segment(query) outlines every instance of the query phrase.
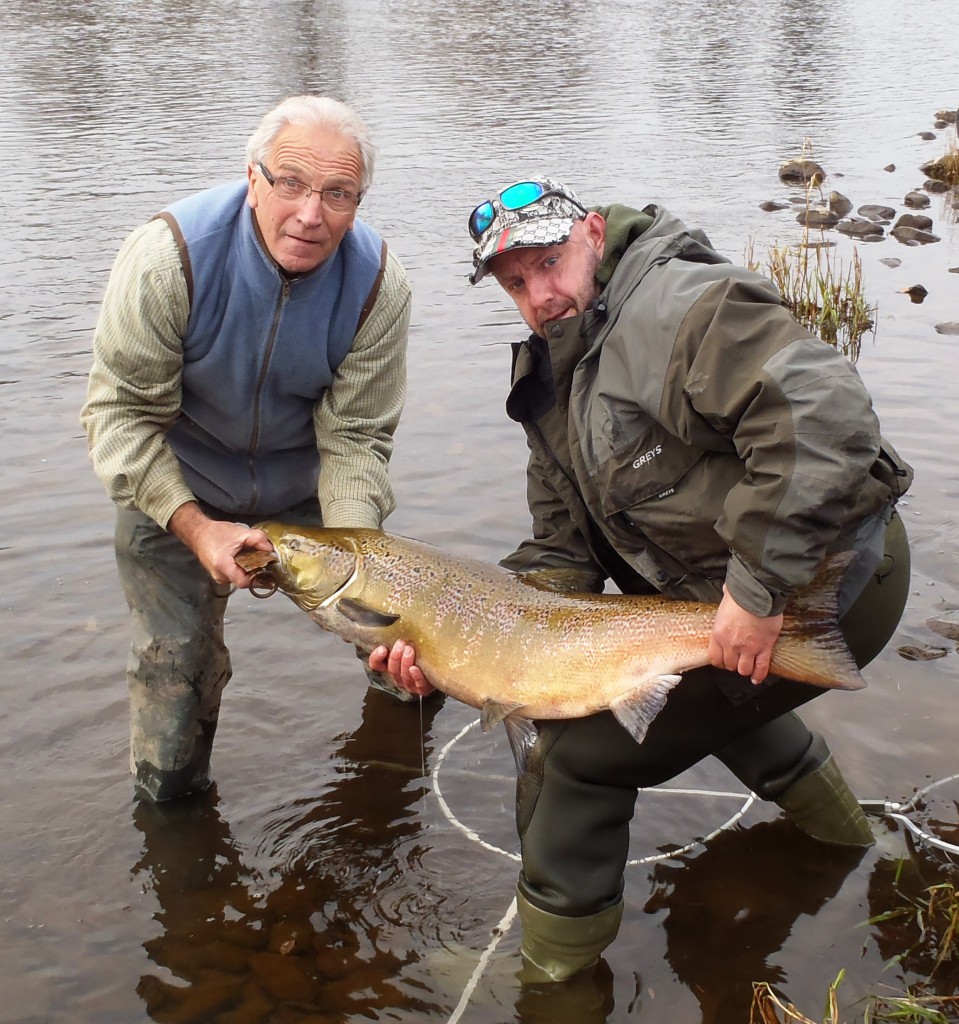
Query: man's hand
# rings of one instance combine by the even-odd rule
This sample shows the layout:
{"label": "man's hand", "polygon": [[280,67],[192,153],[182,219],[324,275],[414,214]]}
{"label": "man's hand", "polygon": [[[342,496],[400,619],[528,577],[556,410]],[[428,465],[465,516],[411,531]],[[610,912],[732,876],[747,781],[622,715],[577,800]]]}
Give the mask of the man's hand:
{"label": "man's hand", "polygon": [[193,551],[197,558],[216,583],[231,583],[240,588],[249,588],[253,578],[236,564],[235,557],[242,550],[251,548],[266,551],[273,551],[273,546],[265,533],[242,524],[211,519],[202,512],[197,504],[190,502],[177,508],[168,522],[168,529]]}
{"label": "man's hand", "polygon": [[748,677],[757,685],[765,679],[769,671],[772,650],[782,628],[783,615],[764,617],[754,615],[737,604],[724,585],[723,589],[724,595],[717,611],[709,644],[709,658],[713,666],[726,669]]}
{"label": "man's hand", "polygon": [[415,663],[415,648],[403,640],[397,640],[391,648],[381,645],[372,651],[369,658],[369,667],[375,671],[388,673],[398,687],[417,696],[424,697],[433,692],[434,688],[426,679],[422,671]]}

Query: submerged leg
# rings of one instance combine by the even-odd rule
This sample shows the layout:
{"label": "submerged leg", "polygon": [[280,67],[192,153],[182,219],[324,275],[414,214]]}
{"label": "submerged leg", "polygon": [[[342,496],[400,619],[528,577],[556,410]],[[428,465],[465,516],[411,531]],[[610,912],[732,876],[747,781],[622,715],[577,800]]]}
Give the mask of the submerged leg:
{"label": "submerged leg", "polygon": [[142,513],[119,510],[116,529],[116,556],[121,582],[132,617],[132,638],[127,667],[131,720],[131,768],[141,791],[157,802],[204,790],[211,784],[210,760],[223,688],[231,676],[230,658],[223,640],[223,621],[230,585],[216,585],[186,546]]}

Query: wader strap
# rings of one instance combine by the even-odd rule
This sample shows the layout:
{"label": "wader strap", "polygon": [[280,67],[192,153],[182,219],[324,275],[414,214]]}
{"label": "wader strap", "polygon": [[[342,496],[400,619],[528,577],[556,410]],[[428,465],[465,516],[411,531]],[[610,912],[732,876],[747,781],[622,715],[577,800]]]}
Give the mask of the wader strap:
{"label": "wader strap", "polygon": [[162,212],[150,219],[159,219],[164,221],[170,228],[175,240],[179,254],[182,268],[186,282],[190,308],[192,308],[194,286],[193,281],[192,268],[188,249],[182,232],[175,218],[167,212]]}
{"label": "wader strap", "polygon": [[380,267],[365,303],[360,313],[355,334],[358,334],[368,317],[376,301],[385,271],[387,256],[387,245],[384,239],[381,249]]}

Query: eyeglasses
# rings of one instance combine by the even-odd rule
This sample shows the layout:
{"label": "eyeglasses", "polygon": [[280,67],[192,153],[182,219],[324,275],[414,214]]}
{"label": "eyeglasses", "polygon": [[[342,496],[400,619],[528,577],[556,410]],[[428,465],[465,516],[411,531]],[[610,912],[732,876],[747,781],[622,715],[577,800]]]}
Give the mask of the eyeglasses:
{"label": "eyeglasses", "polygon": [[531,205],[541,199],[552,195],[561,196],[586,215],[588,212],[583,206],[564,191],[535,181],[516,182],[502,191],[496,199],[486,201],[475,208],[470,215],[468,221],[469,232],[474,241],[479,242],[483,234],[487,231],[498,215],[495,203],[507,211],[516,211]]}
{"label": "eyeglasses", "polygon": [[322,204],[333,212],[342,213],[352,212],[359,204],[363,194],[353,193],[340,188],[316,189],[294,178],[288,177],[274,177],[260,160],[256,162],[265,179],[273,189],[274,193],[279,199],[300,204],[304,203],[315,193],[320,196]]}

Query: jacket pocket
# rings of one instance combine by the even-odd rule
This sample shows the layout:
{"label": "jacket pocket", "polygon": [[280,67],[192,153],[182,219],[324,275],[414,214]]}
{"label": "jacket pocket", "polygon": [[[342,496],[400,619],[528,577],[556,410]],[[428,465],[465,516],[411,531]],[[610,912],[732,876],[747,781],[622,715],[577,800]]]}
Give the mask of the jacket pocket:
{"label": "jacket pocket", "polygon": [[595,478],[603,513],[609,517],[646,500],[669,496],[678,483],[703,456],[701,450],[688,447],[660,428],[645,431],[641,436],[618,448],[600,465]]}
{"label": "jacket pocket", "polygon": [[912,468],[886,439],[881,437],[879,456],[870,470],[871,475],[889,488],[893,501],[898,501],[906,492],[913,482],[914,472]]}

